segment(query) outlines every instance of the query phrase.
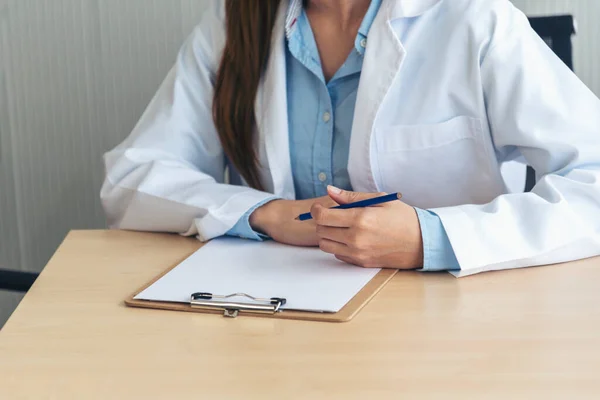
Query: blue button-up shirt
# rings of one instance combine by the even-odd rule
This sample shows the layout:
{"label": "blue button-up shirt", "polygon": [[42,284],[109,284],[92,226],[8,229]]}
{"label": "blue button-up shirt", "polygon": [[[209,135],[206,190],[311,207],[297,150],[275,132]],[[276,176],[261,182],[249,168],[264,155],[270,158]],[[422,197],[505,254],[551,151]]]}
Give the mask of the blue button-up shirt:
{"label": "blue button-up shirt", "polygon": [[[286,58],[290,156],[297,200],[326,196],[328,184],[347,190],[352,190],[347,168],[351,133],[364,54],[368,39],[368,33],[383,0],[373,0],[358,31],[354,47],[345,62],[328,83],[324,76],[317,45],[307,16],[300,4],[302,0],[293,0],[288,11],[287,44]],[[417,209],[423,239],[424,255],[423,270],[438,270],[459,269],[458,263],[439,217],[430,211]],[[260,240],[261,236],[252,230],[249,224],[249,216],[257,208],[266,202],[261,202],[246,213],[227,234]]]}
{"label": "blue button-up shirt", "polygon": [[329,81],[325,80],[317,46],[306,13],[301,12],[293,26],[288,31],[288,49],[286,53],[287,73],[287,83],[290,133],[290,152],[296,195],[298,199],[308,199],[327,195],[327,184],[348,190],[352,190],[347,168],[351,131],[365,47],[368,31],[379,7],[380,0],[373,0],[356,37],[354,48],[344,63]]}

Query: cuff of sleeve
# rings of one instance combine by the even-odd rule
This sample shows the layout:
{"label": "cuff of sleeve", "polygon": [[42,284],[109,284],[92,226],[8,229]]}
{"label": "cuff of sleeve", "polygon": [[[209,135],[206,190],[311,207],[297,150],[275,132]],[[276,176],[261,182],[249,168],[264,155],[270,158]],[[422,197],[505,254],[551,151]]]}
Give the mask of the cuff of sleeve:
{"label": "cuff of sleeve", "polygon": [[439,217],[434,213],[430,211],[415,208],[417,213],[421,229],[423,244],[423,268],[418,271],[439,271],[460,270],[460,266],[458,262],[444,227]]}
{"label": "cuff of sleeve", "polygon": [[278,199],[278,198],[274,196],[266,199],[256,204],[248,210],[226,234],[226,235],[230,236],[234,236],[242,238],[254,240],[261,241],[269,239],[267,235],[262,234],[253,230],[250,224],[249,219],[251,215],[255,210],[269,202]]}

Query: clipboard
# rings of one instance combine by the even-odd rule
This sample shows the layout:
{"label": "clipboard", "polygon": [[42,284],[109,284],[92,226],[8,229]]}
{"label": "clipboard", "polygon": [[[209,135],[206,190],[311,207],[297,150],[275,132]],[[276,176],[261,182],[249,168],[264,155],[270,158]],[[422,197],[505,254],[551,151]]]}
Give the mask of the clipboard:
{"label": "clipboard", "polygon": [[[398,271],[393,269],[383,269],[378,273],[343,307],[337,313],[324,313],[281,309],[285,302],[283,298],[260,299],[244,293],[224,294],[215,294],[198,292],[190,294],[190,303],[142,300],[134,297],[149,287],[177,266],[177,263],[142,287],[125,300],[125,304],[130,307],[214,314],[220,314],[225,317],[232,318],[242,316],[263,317],[294,320],[300,320],[322,322],[347,322],[354,318],[366,305],[393,277]],[[234,295],[246,297],[253,302],[236,302],[227,300]]]}

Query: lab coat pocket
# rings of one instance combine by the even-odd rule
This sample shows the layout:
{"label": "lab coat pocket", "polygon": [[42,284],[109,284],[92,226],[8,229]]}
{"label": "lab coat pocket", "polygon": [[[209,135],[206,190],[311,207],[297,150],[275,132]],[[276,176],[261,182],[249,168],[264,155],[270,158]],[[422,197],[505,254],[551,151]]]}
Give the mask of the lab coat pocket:
{"label": "lab coat pocket", "polygon": [[402,192],[404,201],[409,204],[422,208],[442,207],[470,203],[480,204],[489,201],[501,191],[493,173],[489,139],[485,138],[481,119],[459,116],[443,123],[427,125],[397,126],[390,126],[378,129],[376,133],[376,162],[378,166],[380,188],[387,192]]}

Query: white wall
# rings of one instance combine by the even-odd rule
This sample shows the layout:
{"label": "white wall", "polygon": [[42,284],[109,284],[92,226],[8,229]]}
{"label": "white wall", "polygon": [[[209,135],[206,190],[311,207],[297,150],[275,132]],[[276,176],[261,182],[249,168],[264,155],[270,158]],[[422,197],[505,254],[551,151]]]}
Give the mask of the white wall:
{"label": "white wall", "polygon": [[[100,228],[106,226],[98,196],[103,176],[102,153],[116,145],[129,133],[173,62],[179,46],[197,22],[202,11],[209,0],[0,0],[0,267],[40,272],[69,229]],[[3,293],[0,297],[0,326],[20,296]]]}
{"label": "white wall", "polygon": [[[1,30],[0,83],[3,157],[0,164],[3,171],[9,171],[12,162],[12,176],[2,178],[2,220],[8,217],[6,228],[2,233],[2,259],[8,266],[37,271],[43,266],[69,229],[103,227],[104,221],[98,195],[103,176],[101,154],[119,142],[129,133],[173,61],[181,42],[195,24],[206,0],[13,0],[4,8]],[[20,244],[22,250],[16,259],[15,252]]]}
{"label": "white wall", "polygon": [[558,14],[573,14],[578,26],[578,32],[573,38],[574,62],[574,69],[577,74],[587,86],[600,97],[600,0],[511,0],[514,4],[529,16],[553,15]]}
{"label": "white wall", "polygon": [[[19,265],[20,251],[16,241],[12,239],[18,228],[15,209],[13,165],[9,129],[9,115],[7,102],[8,94],[6,70],[0,67],[0,268],[10,265]],[[6,292],[0,292],[0,326],[2,326],[5,317],[11,313],[22,297],[18,294]],[[2,58],[5,53],[5,42],[8,13],[7,12],[7,0],[0,0],[0,66],[2,65]]]}
{"label": "white wall", "polygon": [[[0,0],[0,268],[40,271],[69,229],[104,228],[104,220],[98,196],[103,176],[101,154],[121,141],[131,130],[172,63],[181,43],[194,26],[207,2],[220,0]],[[600,94],[600,33],[597,23],[600,18],[600,0],[514,0],[515,4],[529,13],[573,12],[579,21],[580,34],[575,40],[575,68],[586,83]],[[19,299],[17,295],[0,294],[0,324]]]}

